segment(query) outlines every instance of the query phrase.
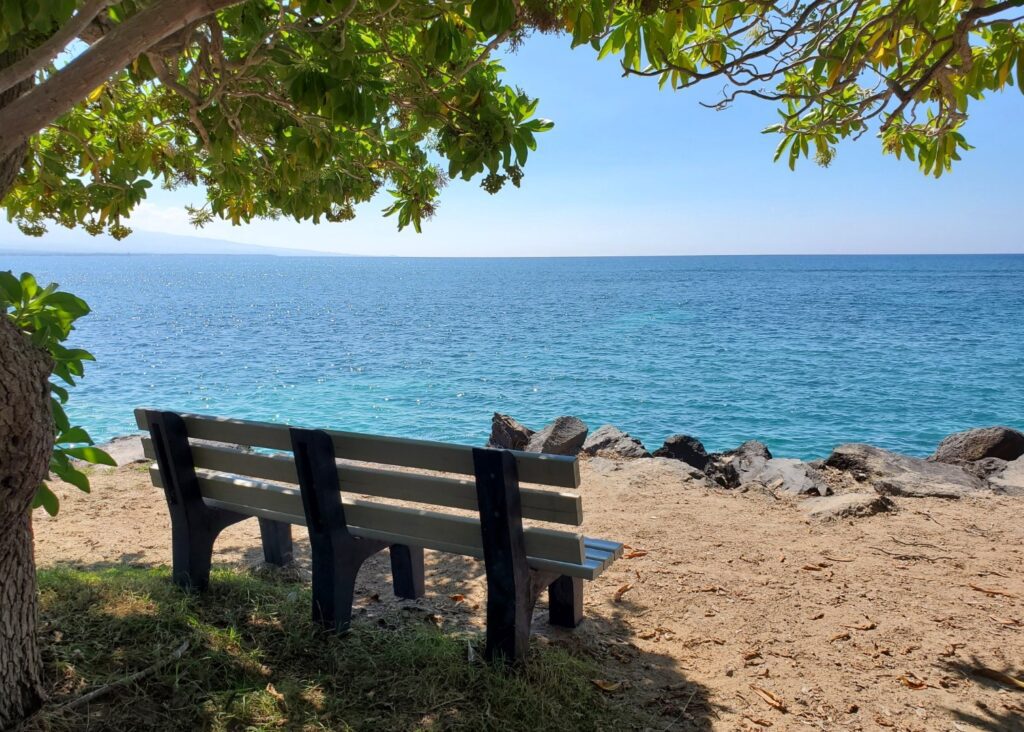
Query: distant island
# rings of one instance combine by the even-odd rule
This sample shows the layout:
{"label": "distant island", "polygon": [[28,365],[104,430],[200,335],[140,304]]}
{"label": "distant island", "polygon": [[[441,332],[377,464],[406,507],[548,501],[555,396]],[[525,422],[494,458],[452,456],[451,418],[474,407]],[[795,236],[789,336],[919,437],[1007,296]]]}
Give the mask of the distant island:
{"label": "distant island", "polygon": [[291,256],[354,256],[345,253],[263,246],[210,238],[182,236],[144,231],[139,231],[120,242],[107,235],[92,237],[80,231],[52,232],[40,238],[27,237],[13,230],[0,230],[0,255],[124,255],[191,254]]}

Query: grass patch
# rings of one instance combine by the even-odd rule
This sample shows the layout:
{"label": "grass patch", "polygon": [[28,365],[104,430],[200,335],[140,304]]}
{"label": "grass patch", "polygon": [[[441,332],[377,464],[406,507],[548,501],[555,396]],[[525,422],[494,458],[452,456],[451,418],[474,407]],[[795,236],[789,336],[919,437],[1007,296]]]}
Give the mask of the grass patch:
{"label": "grass patch", "polygon": [[[460,730],[621,729],[645,725],[633,713],[611,702],[590,681],[598,674],[591,663],[557,647],[533,647],[527,667],[512,674],[467,659],[469,646],[480,656],[482,638],[444,632],[423,621],[419,614],[396,612],[379,620],[357,622],[346,637],[325,633],[310,621],[308,587],[281,579],[227,570],[215,571],[208,592],[190,596],[172,585],[167,569],[118,568],[93,571],[59,569],[39,571],[44,659],[53,685],[51,701],[29,729],[145,729]],[[99,686],[116,682],[171,655],[187,639],[190,648],[182,657],[136,683],[119,687],[85,707],[58,711],[57,706]]]}

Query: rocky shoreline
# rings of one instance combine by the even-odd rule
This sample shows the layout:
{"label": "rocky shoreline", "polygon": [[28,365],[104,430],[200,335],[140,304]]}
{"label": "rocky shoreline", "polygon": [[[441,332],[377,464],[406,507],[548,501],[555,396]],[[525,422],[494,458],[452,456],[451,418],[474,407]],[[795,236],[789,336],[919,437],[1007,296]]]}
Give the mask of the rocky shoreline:
{"label": "rocky shoreline", "polygon": [[650,452],[638,439],[612,425],[604,425],[591,433],[587,425],[576,417],[562,416],[536,432],[507,415],[494,413],[488,447],[608,459],[616,461],[665,460],[684,464],[692,477],[712,487],[743,492],[754,491],[780,497],[803,498],[809,517],[821,519],[872,514],[893,508],[892,497],[957,499],[970,496],[1001,495],[1024,496],[1024,433],[1002,426],[973,429],[953,434],[942,440],[933,454],[924,460],[864,444],[854,443],[838,445],[825,460],[806,461],[774,456],[765,444],[752,440],[725,452],[709,453],[698,438],[682,434],[671,435],[660,447]]}
{"label": "rocky shoreline", "polygon": [[[487,447],[542,453],[579,456],[590,461],[606,461],[615,466],[646,461],[685,471],[685,478],[710,488],[796,500],[809,518],[820,520],[869,515],[894,509],[893,497],[954,499],[997,495],[1024,496],[1024,432],[1001,426],[972,429],[946,436],[929,458],[916,458],[858,442],[838,445],[826,459],[806,461],[773,455],[766,445],[753,439],[723,452],[708,452],[698,437],[682,434],[670,435],[659,448],[651,451],[641,441],[609,423],[591,432],[582,419],[563,415],[536,432],[508,415],[494,412]],[[144,460],[138,434],[116,438],[103,446],[120,465]]]}

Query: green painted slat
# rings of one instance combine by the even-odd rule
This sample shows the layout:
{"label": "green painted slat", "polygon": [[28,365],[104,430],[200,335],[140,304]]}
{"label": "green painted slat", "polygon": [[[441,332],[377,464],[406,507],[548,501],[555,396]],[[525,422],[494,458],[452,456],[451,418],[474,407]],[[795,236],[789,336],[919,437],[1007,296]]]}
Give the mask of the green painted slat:
{"label": "green painted slat", "polygon": [[[326,430],[333,439],[337,458],[342,459],[470,475],[474,473],[471,447],[438,442]],[[287,425],[181,413],[190,438],[285,451],[290,451],[291,443]],[[515,456],[520,480],[524,482],[560,487],[577,488],[580,482],[578,463],[574,457],[512,451]],[[144,407],[134,410],[139,429],[149,429]]]}
{"label": "green painted slat", "polygon": [[[344,465],[338,467],[339,481],[343,492],[361,494],[476,511],[478,506],[474,481]],[[298,483],[293,457],[289,455],[265,455],[224,447],[193,444],[191,448],[195,467],[281,483]],[[582,502],[578,495],[548,490],[523,487],[520,491],[524,518],[579,526],[582,522]],[[145,436],[142,440],[144,454],[151,459],[156,458],[151,439]]]}
{"label": "green painted slat", "polygon": [[[401,536],[404,542],[447,551],[446,546],[470,547],[476,557],[482,552],[479,519],[399,506],[393,506],[357,499],[343,498],[347,521],[349,526]],[[298,489],[260,481],[217,475],[204,471],[196,471],[203,497],[238,512],[257,515],[254,511],[269,511],[292,523],[305,524],[301,495]],[[531,557],[577,565],[584,565],[583,537],[578,534],[528,526],[524,531],[527,555]],[[154,465],[150,470],[154,485],[162,485],[159,469]]]}

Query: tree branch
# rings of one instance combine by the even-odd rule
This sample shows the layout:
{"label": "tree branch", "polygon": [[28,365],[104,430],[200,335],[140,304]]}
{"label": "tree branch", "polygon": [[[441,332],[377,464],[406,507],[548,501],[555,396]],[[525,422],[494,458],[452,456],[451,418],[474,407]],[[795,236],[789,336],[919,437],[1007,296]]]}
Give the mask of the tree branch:
{"label": "tree branch", "polygon": [[49,38],[16,63],[0,71],[0,93],[7,90],[36,73],[60,54],[96,17],[96,16],[116,0],[89,0],[68,22]]}
{"label": "tree branch", "polygon": [[236,4],[242,0],[158,0],[118,25],[88,49],[45,81],[0,111],[0,158],[4,157],[86,97],[95,89],[141,54],[172,34],[223,8]]}

